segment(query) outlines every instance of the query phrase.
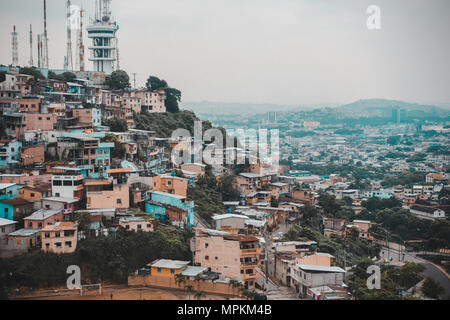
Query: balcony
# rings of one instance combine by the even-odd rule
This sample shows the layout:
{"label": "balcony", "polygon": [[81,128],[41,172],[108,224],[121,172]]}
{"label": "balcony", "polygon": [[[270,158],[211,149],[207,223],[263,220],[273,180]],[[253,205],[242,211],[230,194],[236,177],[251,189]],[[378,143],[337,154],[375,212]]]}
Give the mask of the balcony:
{"label": "balcony", "polygon": [[240,251],[240,255],[243,256],[253,255],[257,255],[261,254],[261,248],[250,248],[248,249],[241,249]]}
{"label": "balcony", "polygon": [[243,280],[247,280],[256,279],[259,277],[258,273],[254,272],[256,273],[248,274],[245,273],[243,274],[242,275]]}

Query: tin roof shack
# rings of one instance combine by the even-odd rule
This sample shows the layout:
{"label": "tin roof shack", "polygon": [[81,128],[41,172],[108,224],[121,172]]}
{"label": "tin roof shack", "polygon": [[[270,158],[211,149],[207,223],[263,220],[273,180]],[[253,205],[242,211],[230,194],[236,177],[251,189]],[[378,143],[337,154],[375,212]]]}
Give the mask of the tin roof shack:
{"label": "tin roof shack", "polygon": [[40,229],[23,229],[25,228],[14,231],[8,235],[8,247],[7,245],[8,250],[12,250],[16,254],[22,254],[26,253],[31,249],[39,246],[41,242]]}
{"label": "tin roof shack", "polygon": [[42,244],[42,250],[45,252],[52,252],[58,254],[67,253],[71,253],[75,251],[77,244],[77,223],[69,221],[62,222],[58,222],[53,225],[48,225],[41,230]]}

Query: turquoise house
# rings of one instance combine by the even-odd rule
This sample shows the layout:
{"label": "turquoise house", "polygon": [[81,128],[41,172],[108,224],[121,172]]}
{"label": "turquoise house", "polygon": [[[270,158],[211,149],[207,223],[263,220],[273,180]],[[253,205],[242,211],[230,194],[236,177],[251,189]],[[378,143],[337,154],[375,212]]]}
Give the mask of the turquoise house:
{"label": "turquoise house", "polygon": [[[158,192],[154,191],[151,195],[151,201],[145,204],[145,211],[153,216],[157,219],[161,221],[165,221],[168,217],[166,217],[168,209],[171,207],[175,207],[182,210],[186,212],[186,220],[185,222],[188,228],[192,228],[194,225],[194,201],[187,201],[185,197],[173,194]],[[182,222],[180,221],[180,227]]]}

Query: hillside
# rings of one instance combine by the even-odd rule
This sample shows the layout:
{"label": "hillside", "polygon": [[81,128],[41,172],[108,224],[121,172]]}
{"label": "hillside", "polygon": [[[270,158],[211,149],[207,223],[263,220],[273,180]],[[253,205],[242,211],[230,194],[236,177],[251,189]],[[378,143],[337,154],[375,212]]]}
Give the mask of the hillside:
{"label": "hillside", "polygon": [[397,109],[403,109],[407,111],[436,114],[437,115],[444,115],[446,111],[433,105],[425,105],[414,103],[410,103],[402,101],[381,99],[365,99],[363,100],[359,100],[355,102],[337,107],[338,111],[348,114],[354,115],[360,113],[367,115],[380,116],[386,116],[390,117],[392,110]]}

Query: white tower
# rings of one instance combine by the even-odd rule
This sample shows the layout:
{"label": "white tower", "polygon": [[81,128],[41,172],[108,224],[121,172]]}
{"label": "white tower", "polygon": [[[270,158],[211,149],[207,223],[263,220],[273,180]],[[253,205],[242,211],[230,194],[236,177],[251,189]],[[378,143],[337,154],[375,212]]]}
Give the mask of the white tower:
{"label": "white tower", "polygon": [[13,27],[13,32],[11,33],[12,39],[12,64],[13,66],[17,66],[18,64],[18,34],[16,31],[16,26]]}
{"label": "white tower", "polygon": [[96,0],[96,14],[95,19],[90,26],[87,27],[88,37],[93,41],[91,46],[87,48],[92,51],[89,60],[93,62],[93,71],[103,72],[109,75],[114,71],[114,64],[116,61],[116,34],[118,27],[116,23],[112,22],[111,11],[111,0]]}

